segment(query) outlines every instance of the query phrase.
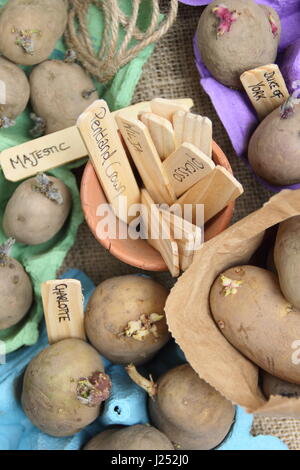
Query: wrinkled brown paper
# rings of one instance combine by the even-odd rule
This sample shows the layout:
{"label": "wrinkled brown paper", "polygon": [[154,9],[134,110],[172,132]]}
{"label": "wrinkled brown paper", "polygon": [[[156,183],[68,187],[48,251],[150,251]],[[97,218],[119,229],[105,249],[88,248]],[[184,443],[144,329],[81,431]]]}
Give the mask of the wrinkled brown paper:
{"label": "wrinkled brown paper", "polygon": [[270,416],[300,418],[300,398],[271,397],[269,401],[265,399],[258,385],[259,368],[246,358],[228,342],[218,329],[210,313],[209,300],[209,293],[213,282],[218,274],[231,267],[241,264],[246,264],[262,242],[265,230],[286,219],[300,214],[300,189],[298,190],[285,190],[273,197],[260,209],[241,220],[216,237],[204,244],[199,251],[192,265],[180,278],[171,292],[166,305],[166,312],[169,328],[173,336],[185,354],[187,360],[200,376],[233,403],[244,407],[248,412]]}

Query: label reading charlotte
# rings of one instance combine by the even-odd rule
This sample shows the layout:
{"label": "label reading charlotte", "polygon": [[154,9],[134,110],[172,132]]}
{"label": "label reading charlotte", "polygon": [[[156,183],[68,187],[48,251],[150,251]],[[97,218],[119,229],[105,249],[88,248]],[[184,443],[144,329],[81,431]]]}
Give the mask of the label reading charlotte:
{"label": "label reading charlotte", "polygon": [[82,290],[80,281],[75,279],[64,279],[60,280],[53,280],[47,281],[41,285],[41,291],[49,345],[66,338],[79,338],[85,340],[84,319],[84,312]]}
{"label": "label reading charlotte", "polygon": [[67,293],[68,285],[66,284],[57,284],[52,290],[52,292],[55,297],[57,308],[57,313],[59,322],[66,321],[71,321],[70,316],[69,306],[68,291]]}

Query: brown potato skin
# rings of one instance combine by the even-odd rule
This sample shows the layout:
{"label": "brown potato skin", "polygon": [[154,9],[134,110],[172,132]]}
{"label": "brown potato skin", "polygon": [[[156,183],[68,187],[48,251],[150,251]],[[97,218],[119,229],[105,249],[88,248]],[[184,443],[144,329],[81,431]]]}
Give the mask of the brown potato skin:
{"label": "brown potato skin", "polygon": [[47,434],[60,437],[73,435],[92,422],[99,416],[101,406],[90,407],[81,403],[77,398],[76,392],[77,382],[80,378],[91,376],[95,372],[104,370],[101,358],[95,350],[84,341],[78,339],[70,338],[58,342],[41,351],[30,363],[26,370],[23,383],[22,400],[23,410],[34,425]]}
{"label": "brown potato skin", "polygon": [[286,220],[280,224],[277,234],[274,252],[274,259],[278,274],[280,286],[284,296],[292,305],[298,309],[300,309],[300,215]]}
{"label": "brown potato skin", "polygon": [[148,425],[135,425],[120,429],[109,429],[99,434],[89,441],[83,450],[174,450],[173,445],[165,435],[153,427]]}
{"label": "brown potato skin", "polygon": [[6,104],[0,106],[0,117],[7,117],[10,119],[15,119],[23,112],[26,107],[29,100],[30,92],[30,88],[28,80],[22,69],[3,57],[0,57],[0,81],[5,82],[6,94]]}
{"label": "brown potato skin", "polygon": [[277,36],[273,36],[272,29],[268,18],[267,9],[258,5],[252,0],[225,0],[224,5],[231,11],[235,10],[240,14],[237,20],[233,23],[229,32],[225,32],[222,36],[217,37],[217,27],[219,23],[218,18],[212,13],[212,9],[223,3],[218,0],[214,0],[205,9],[200,18],[197,31],[198,45],[202,60],[210,72],[218,81],[227,86],[235,88],[242,89],[242,85],[240,79],[241,74],[248,70],[264,65],[274,63],[277,54],[277,50],[280,37],[280,20],[277,13],[270,6],[269,8],[276,23],[279,28]]}
{"label": "brown potato skin", "polygon": [[35,181],[35,178],[30,178],[19,185],[8,202],[5,211],[3,219],[3,228],[7,237],[13,237],[17,242],[29,245],[37,245],[46,242],[52,238],[57,234],[64,224],[69,214],[71,208],[72,202],[71,194],[68,188],[62,181],[55,177],[49,176],[49,180],[54,182],[56,187],[60,190],[64,201],[61,205],[49,199],[42,194],[32,190],[32,185]]}
{"label": "brown potato skin", "polygon": [[168,291],[158,283],[151,279],[134,275],[127,275],[111,278],[101,283],[96,289],[90,299],[85,313],[85,327],[88,338],[94,347],[104,356],[114,363],[127,365],[132,362],[137,366],[150,360],[158,350],[162,348],[170,338],[165,318],[156,323],[159,337],[157,339],[150,333],[142,342],[131,337],[119,336],[130,320],[138,320],[141,314],[163,313]]}
{"label": "brown potato skin", "polygon": [[31,98],[31,103],[35,113],[46,121],[46,134],[52,133],[75,125],[78,117],[84,110],[98,98],[97,92],[93,92],[89,98],[83,98],[82,92],[94,89],[94,85],[91,79],[80,65],[57,60],[48,60],[34,68],[30,76]]}
{"label": "brown potato skin", "polygon": [[[67,12],[68,6],[66,0],[9,0],[5,6],[1,9],[0,16],[0,51],[3,55],[16,64],[29,65],[35,65],[47,59],[52,52],[58,39],[63,35],[67,22]],[[41,31],[41,34],[33,34],[34,53],[31,55],[27,53],[19,46],[15,44],[17,35],[13,33],[13,29],[18,31],[23,30],[34,30]]]}
{"label": "brown potato skin", "polygon": [[278,395],[283,396],[290,398],[295,397],[300,397],[300,385],[295,384],[284,381],[274,376],[273,376],[266,372],[264,372],[263,379],[263,391],[266,398],[270,398],[270,396],[274,396]]}
{"label": "brown potato skin", "polygon": [[300,182],[300,167],[299,163],[300,157],[299,134],[300,120],[300,104],[294,104],[294,114],[285,119],[281,119],[280,114],[280,108],[277,108],[264,119],[255,130],[250,140],[248,150],[248,159],[256,174],[273,184],[280,185],[290,185]]}
{"label": "brown potato skin", "polygon": [[0,330],[8,328],[18,323],[27,313],[33,301],[33,292],[31,280],[20,263],[16,260],[9,257],[5,266],[0,266]]}
{"label": "brown potato skin", "polygon": [[293,346],[300,338],[300,312],[292,309],[291,305],[282,295],[277,278],[274,274],[264,269],[249,265],[247,266],[239,266],[227,270],[223,274],[231,280],[242,280],[243,284],[237,289],[237,293],[225,297],[220,275],[215,281],[210,292],[210,304],[212,314],[221,332],[232,345],[248,358],[264,370],[284,380],[300,384],[300,366],[293,362],[293,357],[297,352]]}
{"label": "brown potato skin", "polygon": [[175,448],[181,450],[206,450],[213,449],[223,441],[229,431],[234,419],[235,411],[233,405],[207,383],[201,379],[188,364],[184,364],[169,371],[159,378],[156,398],[149,400],[149,411],[152,423],[171,440]]}

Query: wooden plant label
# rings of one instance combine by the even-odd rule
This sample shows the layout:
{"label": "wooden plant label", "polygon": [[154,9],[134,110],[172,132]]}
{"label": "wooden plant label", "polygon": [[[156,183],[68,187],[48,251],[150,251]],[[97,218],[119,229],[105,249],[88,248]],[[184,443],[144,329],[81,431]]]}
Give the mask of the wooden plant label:
{"label": "wooden plant label", "polygon": [[204,153],[208,157],[212,158],[212,123],[210,119],[206,117],[204,117],[194,114],[181,111],[177,111],[173,116],[173,123],[177,147],[184,143],[190,143],[194,145]]}
{"label": "wooden plant label", "polygon": [[185,204],[204,204],[204,221],[207,222],[209,220],[227,206],[229,202],[233,201],[243,193],[243,187],[230,172],[223,167],[217,165],[214,170],[203,179],[201,180],[182,196],[177,202],[183,206]]}
{"label": "wooden plant label", "polygon": [[86,338],[84,327],[84,313],[82,289],[80,281],[73,279],[60,279],[58,280],[51,280],[46,282],[41,285],[41,289],[44,312],[48,336],[49,344],[55,343],[63,339],[70,338],[77,338],[85,340]]}
{"label": "wooden plant label", "polygon": [[183,272],[190,266],[193,260],[194,254],[199,248],[203,242],[203,238],[202,229],[194,225],[183,219],[174,213],[170,211],[165,210],[161,210],[163,217],[164,222],[170,226],[172,238],[175,240],[178,246],[180,262],[180,268]]}
{"label": "wooden plant label", "polygon": [[116,122],[110,112],[106,102],[103,100],[97,100],[85,110],[78,119],[77,124],[83,140],[88,150],[89,155],[101,184],[109,202],[112,206],[117,216],[126,223],[131,220],[124,212],[120,197],[126,198],[127,210],[132,204],[139,203],[140,199],[140,192],[131,167],[117,130]]}
{"label": "wooden plant label", "polygon": [[249,97],[251,102],[255,109],[260,119],[262,119],[288,99],[289,95],[285,82],[277,64],[271,64],[269,65],[263,66],[244,72],[240,78],[244,88]]}
{"label": "wooden plant label", "polygon": [[177,197],[179,197],[200,180],[210,173],[215,167],[213,160],[205,155],[202,151],[192,144],[188,143],[182,143],[178,149],[163,162],[163,165],[170,181],[175,191]]}
{"label": "wooden plant label", "polygon": [[164,169],[162,163],[146,126],[140,121],[136,119],[132,119],[120,112],[116,118],[120,131],[123,137],[134,162],[146,188],[155,203],[165,203],[171,205],[176,199],[176,194],[172,187]]}
{"label": "wooden plant label", "polygon": [[[177,244],[170,234],[170,231],[164,222],[162,212],[157,207],[146,189],[142,189],[141,194],[141,202],[143,206],[143,210],[142,214],[144,226],[147,232],[146,235],[148,236],[147,240],[150,245],[160,253],[166,264],[172,276],[175,277],[179,276],[180,272],[180,266],[178,245]],[[151,236],[152,235],[151,229],[158,235],[157,238]]]}
{"label": "wooden plant label", "polygon": [[32,176],[40,172],[44,172],[48,170],[68,163],[86,156],[87,150],[77,128],[71,127],[64,130],[59,131],[8,149],[1,152],[0,157],[0,161],[2,169],[7,180],[15,182]]}
{"label": "wooden plant label", "polygon": [[172,124],[167,119],[157,115],[153,113],[141,113],[140,119],[147,127],[149,131],[150,135],[158,153],[161,159],[164,160],[175,151],[175,136]]}
{"label": "wooden plant label", "polygon": [[175,112],[181,110],[187,112],[194,106],[193,100],[189,99],[183,99],[171,100],[160,98],[154,98],[150,103],[151,108],[152,112],[169,120],[172,121],[172,117]]}

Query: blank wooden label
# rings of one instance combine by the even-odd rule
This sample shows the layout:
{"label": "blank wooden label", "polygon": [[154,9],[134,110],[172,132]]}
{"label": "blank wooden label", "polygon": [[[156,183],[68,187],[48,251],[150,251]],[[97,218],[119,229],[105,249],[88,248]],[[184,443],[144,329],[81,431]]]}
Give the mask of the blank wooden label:
{"label": "blank wooden label", "polygon": [[171,212],[172,211],[161,210],[162,216],[165,223],[170,226],[171,230],[171,236],[176,242],[178,246],[180,262],[180,268],[183,272],[190,266],[192,262],[194,257],[194,253],[199,249],[203,242],[202,228],[196,226],[190,223],[179,216]]}
{"label": "blank wooden label", "polygon": [[212,158],[212,123],[210,119],[206,117],[204,117],[194,114],[181,111],[177,111],[173,116],[173,123],[177,147],[184,143],[190,143],[194,145],[204,153],[208,157]]}
{"label": "blank wooden label", "polygon": [[262,119],[288,99],[289,95],[285,82],[277,64],[271,64],[247,71],[242,74],[240,78],[245,90],[249,97],[253,106],[254,106],[260,119]]}
{"label": "blank wooden label", "polygon": [[201,180],[182,196],[177,202],[183,206],[185,204],[204,204],[204,221],[207,222],[209,220],[227,206],[229,202],[233,201],[243,193],[243,187],[230,172],[223,167],[217,165],[214,170],[203,179]]}
{"label": "blank wooden label", "polygon": [[160,98],[154,98],[150,103],[151,108],[152,112],[169,120],[172,121],[172,117],[175,112],[181,110],[187,112],[194,106],[193,100],[189,99],[190,98],[184,99],[171,100]]}
{"label": "blank wooden label", "polygon": [[169,120],[153,113],[141,113],[140,119],[147,127],[154,144],[159,155],[162,160],[164,160],[175,151],[175,136],[174,131],[172,125]]}
{"label": "blank wooden label", "polygon": [[71,127],[64,130],[59,131],[8,149],[1,152],[0,157],[0,163],[6,179],[10,181],[18,181],[32,176],[40,172],[44,172],[48,170],[68,163],[81,158],[87,156],[87,150],[77,128]]}
{"label": "blank wooden label", "polygon": [[[160,253],[166,264],[172,276],[175,277],[179,276],[180,272],[180,266],[178,244],[172,237],[170,231],[166,225],[163,218],[163,213],[156,206],[146,189],[142,189],[141,194],[141,202],[143,206],[143,210],[142,214],[144,226],[143,228],[146,229],[148,238],[147,240],[150,245]],[[155,235],[157,233],[157,238],[153,237],[152,229]]]}
{"label": "blank wooden label", "polygon": [[127,208],[128,210],[132,204],[140,203],[140,192],[128,159],[117,130],[117,126],[113,116],[110,112],[106,102],[103,100],[98,100],[91,104],[86,110],[78,119],[77,124],[83,140],[88,150],[89,155],[101,184],[104,191],[117,216],[126,223],[132,219],[126,215],[128,211],[124,213],[124,206],[119,204],[126,198]]}
{"label": "blank wooden label", "polygon": [[204,153],[192,144],[187,143],[183,143],[178,149],[163,162],[163,165],[166,171],[170,181],[175,191],[177,197],[181,196],[185,192],[214,169],[215,165],[211,158],[207,157]]}
{"label": "blank wooden label", "polygon": [[146,188],[149,192],[151,197],[155,203],[165,203],[171,205],[176,199],[176,194],[172,187],[164,169],[162,163],[146,126],[140,121],[136,119],[132,119],[121,112],[116,117],[119,128],[134,162]]}
{"label": "blank wooden label", "polygon": [[78,338],[84,340],[86,339],[84,327],[84,314],[82,290],[80,281],[72,279],[49,280],[41,285],[41,290],[49,344],[55,343],[63,339],[70,338]]}

